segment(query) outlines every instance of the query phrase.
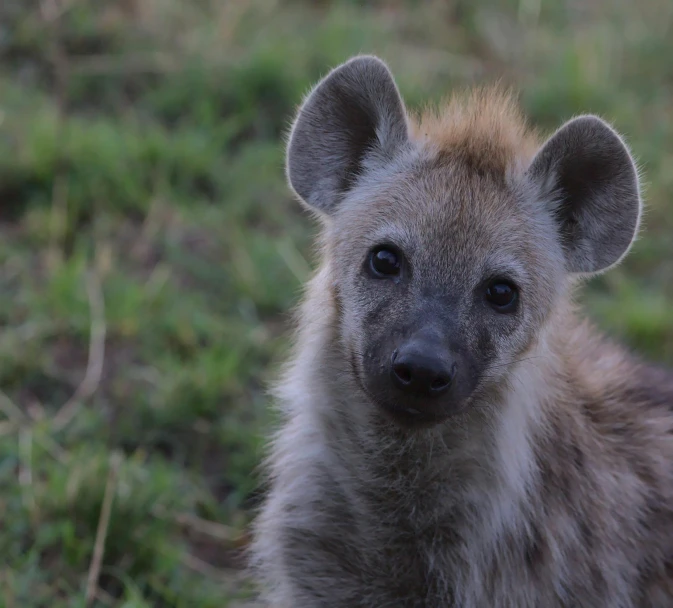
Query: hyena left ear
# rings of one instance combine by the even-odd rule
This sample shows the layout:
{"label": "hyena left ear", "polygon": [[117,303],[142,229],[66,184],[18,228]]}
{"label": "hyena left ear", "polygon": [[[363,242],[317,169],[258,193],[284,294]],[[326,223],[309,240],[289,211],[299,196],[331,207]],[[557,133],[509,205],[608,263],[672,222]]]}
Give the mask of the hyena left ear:
{"label": "hyena left ear", "polygon": [[642,208],[637,170],[627,146],[618,134],[600,118],[586,114],[568,121],[545,143],[532,162],[528,174],[552,203],[566,257],[566,269],[572,273],[595,273],[605,270],[619,262],[629,250],[638,230]]}

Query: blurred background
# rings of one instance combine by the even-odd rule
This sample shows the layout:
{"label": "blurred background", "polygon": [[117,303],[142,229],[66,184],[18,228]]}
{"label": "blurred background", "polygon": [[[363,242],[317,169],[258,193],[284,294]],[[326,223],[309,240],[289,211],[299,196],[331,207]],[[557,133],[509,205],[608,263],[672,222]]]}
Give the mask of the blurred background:
{"label": "blurred background", "polygon": [[668,0],[471,0],[363,2],[349,0],[2,0],[0,7],[0,562],[0,607],[11,608],[102,606],[219,608],[243,606],[250,587],[239,571],[251,513],[261,494],[257,467],[269,418],[265,390],[287,348],[288,313],[313,265],[311,241],[316,229],[290,195],[283,176],[283,135],[304,92],[330,68],[358,52],[377,53],[388,61],[412,110],[466,84],[499,79],[520,89],[522,103],[534,123],[550,131],[577,112],[598,112],[614,123],[632,145],[642,167],[648,210],[643,236],[624,265],[589,284],[582,297],[593,319],[610,333],[655,360],[673,363],[673,3]]}

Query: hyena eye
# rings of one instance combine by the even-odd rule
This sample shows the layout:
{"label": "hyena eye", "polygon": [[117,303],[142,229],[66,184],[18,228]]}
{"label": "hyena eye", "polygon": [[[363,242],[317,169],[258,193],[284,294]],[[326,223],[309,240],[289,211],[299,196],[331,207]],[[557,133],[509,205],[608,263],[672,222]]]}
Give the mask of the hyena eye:
{"label": "hyena eye", "polygon": [[387,277],[400,275],[400,257],[392,248],[385,246],[381,246],[372,250],[369,255],[369,264],[372,274],[377,277]]}
{"label": "hyena eye", "polygon": [[488,284],[485,294],[486,299],[493,308],[499,312],[506,313],[514,310],[518,297],[518,290],[515,285],[507,281],[501,280],[494,280]]}

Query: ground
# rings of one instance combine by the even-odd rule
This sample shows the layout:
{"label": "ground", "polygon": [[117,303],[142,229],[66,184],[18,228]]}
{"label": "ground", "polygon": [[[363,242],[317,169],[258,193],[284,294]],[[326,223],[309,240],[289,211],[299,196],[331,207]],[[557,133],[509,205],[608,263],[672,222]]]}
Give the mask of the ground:
{"label": "ground", "polygon": [[250,590],[240,571],[247,526],[261,492],[257,467],[270,418],[266,388],[287,348],[287,317],[314,262],[310,243],[316,228],[290,195],[283,177],[283,138],[297,104],[313,82],[333,66],[358,52],[377,53],[389,62],[411,109],[467,84],[499,79],[519,89],[521,102],[535,124],[548,131],[578,112],[596,112],[611,120],[635,150],[642,172],[648,210],[641,239],[624,265],[589,284],[582,298],[590,315],[605,330],[654,360],[673,363],[673,9],[670,1],[433,0],[429,1],[189,0],[4,0],[0,5],[0,549],[0,607],[57,608],[88,606],[221,608],[239,606]]}

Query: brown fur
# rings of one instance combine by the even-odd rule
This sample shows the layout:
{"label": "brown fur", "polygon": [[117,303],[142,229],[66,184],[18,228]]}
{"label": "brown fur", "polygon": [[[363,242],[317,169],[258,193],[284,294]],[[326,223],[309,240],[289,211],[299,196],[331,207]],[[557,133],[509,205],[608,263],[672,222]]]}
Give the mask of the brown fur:
{"label": "brown fur", "polygon": [[[277,608],[390,608],[665,607],[673,605],[673,374],[637,360],[582,321],[572,301],[578,278],[619,262],[639,226],[640,204],[635,168],[621,139],[596,117],[571,121],[541,146],[527,128],[507,96],[484,92],[454,100],[438,115],[426,114],[410,128],[386,69],[366,57],[341,67],[325,79],[305,102],[290,140],[289,181],[302,199],[324,215],[322,262],[308,287],[299,315],[295,350],[276,391],[282,420],[269,456],[270,490],[256,524],[251,558],[266,603]],[[418,334],[429,328],[450,348],[459,370],[447,395],[431,403],[411,402],[438,417],[424,426],[409,425],[387,414],[408,398],[388,387],[390,354]],[[495,313],[482,300],[483,281],[495,275],[511,277],[521,291],[520,306],[510,315]],[[395,280],[371,278],[367,270],[368,251],[379,244],[392,242],[408,264]]]}
{"label": "brown fur", "polygon": [[540,146],[539,136],[527,124],[512,92],[496,85],[491,85],[465,91],[454,95],[436,108],[426,109],[422,114],[411,121],[410,126],[414,138],[426,140],[437,147],[440,158],[460,159],[477,171],[503,177],[513,170],[526,166]]}

